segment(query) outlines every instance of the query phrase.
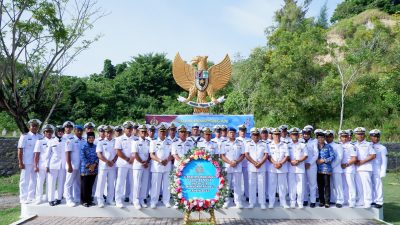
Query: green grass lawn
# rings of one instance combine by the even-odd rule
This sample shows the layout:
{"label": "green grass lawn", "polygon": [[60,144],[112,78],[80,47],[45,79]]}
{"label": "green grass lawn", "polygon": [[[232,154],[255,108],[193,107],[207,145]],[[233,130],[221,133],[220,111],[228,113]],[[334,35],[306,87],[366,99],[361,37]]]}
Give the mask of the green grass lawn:
{"label": "green grass lawn", "polygon": [[20,206],[16,206],[18,207],[8,208],[0,208],[0,225],[7,225],[18,220],[20,215]]}
{"label": "green grass lawn", "polygon": [[[400,173],[388,173],[386,177],[383,179],[384,187],[384,196],[385,200],[384,207],[384,220],[390,223],[400,225]],[[0,177],[0,195],[18,195],[19,174],[8,177]],[[0,225],[9,224],[19,219],[20,211],[20,207],[6,208],[0,208]]]}
{"label": "green grass lawn", "polygon": [[395,224],[400,225],[400,174],[399,172],[397,173],[388,173],[386,177],[383,179],[384,191],[384,221]]}
{"label": "green grass lawn", "polygon": [[0,195],[18,195],[19,191],[19,174],[15,174],[15,175],[8,177],[0,177]]}

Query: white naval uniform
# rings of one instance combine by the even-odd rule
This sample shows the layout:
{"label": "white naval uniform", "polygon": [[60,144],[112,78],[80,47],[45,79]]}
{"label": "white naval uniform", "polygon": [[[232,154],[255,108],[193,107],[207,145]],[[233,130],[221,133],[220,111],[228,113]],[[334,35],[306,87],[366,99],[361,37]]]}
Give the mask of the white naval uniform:
{"label": "white naval uniform", "polygon": [[[106,188],[107,194],[106,203],[111,204],[113,201],[115,194],[115,184],[116,180],[117,172],[116,164],[114,163],[112,167],[110,167],[103,161],[99,159],[99,163],[97,180],[95,196],[97,199],[98,206],[104,203],[104,199],[103,196]],[[100,142],[96,146],[96,153],[101,153],[107,160],[111,161],[115,158],[116,154],[115,144],[115,140],[114,138],[110,140],[105,139]]]}
{"label": "white naval uniform", "polygon": [[342,145],[338,144],[334,142],[329,143],[329,144],[332,148],[335,154],[335,157],[331,164],[333,171],[331,177],[330,187],[331,191],[331,196],[330,201],[339,204],[343,205],[344,203],[343,182],[343,170],[341,166],[342,161],[343,157],[343,150]]}
{"label": "white naval uniform", "polygon": [[[134,203],[132,201],[133,196],[132,189],[133,188],[132,173],[133,171],[131,167],[129,171],[127,174],[127,176],[125,186],[124,192],[125,194],[125,198],[129,198],[130,199],[130,203]],[[137,141],[138,140],[138,136],[131,135],[132,141],[133,144],[133,141]]]}
{"label": "white naval uniform", "polygon": [[[354,207],[356,202],[356,190],[355,173],[356,169],[354,164],[353,164],[343,169],[343,183],[344,199],[344,203],[348,203],[349,207]],[[342,144],[343,152],[342,164],[346,164],[350,161],[352,157],[357,157],[357,150],[351,142],[347,142]]]}
{"label": "white naval uniform", "polygon": [[[162,200],[165,205],[169,205],[170,198],[169,183],[169,174],[171,170],[171,161],[165,166],[155,160],[151,160],[151,189],[150,193],[151,201],[151,205],[157,205],[159,197],[161,186],[162,188]],[[168,159],[171,155],[172,143],[170,140],[166,139],[162,140],[159,137],[157,140],[153,140],[150,144],[150,153],[154,153],[160,160],[164,160]]]}
{"label": "white naval uniform", "polygon": [[[125,197],[130,192],[127,186],[127,183],[131,184],[132,174],[132,165],[122,158],[118,157],[116,163],[117,171],[117,175],[115,193],[115,201],[117,205],[122,205]],[[115,150],[121,150],[124,155],[129,158],[133,157],[131,156],[132,148],[134,139],[133,135],[129,137],[125,134],[115,139]]]}
{"label": "white naval uniform", "polygon": [[[306,145],[303,143],[298,143],[300,142],[294,143],[293,142],[288,145],[289,152],[289,172],[288,176],[289,186],[289,192],[290,204],[293,209],[297,201],[298,206],[301,207],[303,206],[303,199],[304,195],[303,192],[305,185],[304,186],[305,178],[305,161],[301,162],[296,166],[291,166],[290,161],[295,160],[299,160],[303,158],[308,155],[308,151]],[[297,199],[296,197],[297,194]]]}
{"label": "white naval uniform", "polygon": [[[83,146],[87,142],[84,138],[80,139],[74,135],[74,138],[66,140],[65,150],[66,154],[70,152],[71,159],[71,163],[73,171],[71,173],[67,172],[66,175],[66,180],[64,190],[64,192],[67,204],[72,202],[79,203],[80,201],[80,191],[81,185],[80,170],[80,152]],[[68,170],[68,164],[66,164],[66,170]]]}
{"label": "white naval uniform", "polygon": [[214,140],[207,141],[204,139],[199,141],[197,147],[202,149],[207,153],[211,155],[218,154],[218,146],[217,142],[213,141]]}
{"label": "white naval uniform", "polygon": [[304,139],[302,139],[304,144],[305,142],[308,152],[308,157],[306,161],[306,163],[310,163],[310,168],[306,170],[306,181],[304,182],[305,186],[304,191],[304,195],[303,197],[304,201],[310,201],[310,203],[315,203],[316,201],[317,187],[317,166],[316,162],[318,158],[318,154],[319,154],[316,140],[310,138],[306,143]]}
{"label": "white naval uniform", "polygon": [[66,176],[66,169],[65,171],[66,163],[66,156],[65,152],[66,138],[55,138],[51,139],[48,144],[47,167],[49,168],[48,183],[48,201],[51,202],[55,200],[55,189],[57,183],[57,200],[62,200],[63,195],[64,191],[64,187]]}
{"label": "white naval uniform", "polygon": [[[269,205],[270,209],[274,206],[275,202],[275,196],[277,188],[278,188],[279,197],[281,206],[286,207],[287,205],[286,201],[287,187],[287,174],[288,172],[287,163],[283,163],[281,169],[276,169],[273,164],[270,165],[269,170],[270,174],[269,175]],[[280,142],[277,144],[271,141],[269,148],[270,158],[277,162],[281,161],[283,159],[289,155],[288,147],[286,143]]]}
{"label": "white naval uniform", "polygon": [[[269,186],[268,185],[269,168],[271,164],[268,159],[265,163],[266,170],[265,175],[265,194],[267,199],[269,199],[268,190]],[[268,152],[269,150],[269,145],[271,142],[271,140],[269,139],[262,139],[260,140],[264,142],[264,144],[265,142],[268,148]],[[269,155],[269,152],[268,153]]]}
{"label": "white naval uniform", "polygon": [[19,187],[20,191],[20,202],[23,203],[29,202],[34,200],[35,196],[36,180],[36,174],[34,171],[34,148],[37,140],[44,138],[41,134],[34,134],[31,132],[27,133],[22,135],[21,136],[18,142],[18,149],[22,148],[23,156],[23,163],[25,168],[21,170]]}
{"label": "white naval uniform", "polygon": [[196,146],[197,146],[198,142],[201,140],[202,140],[204,139],[200,136],[190,136],[189,139],[193,141],[193,145]]}
{"label": "white naval uniform", "polygon": [[[150,166],[150,162],[147,164],[149,165],[146,169],[140,162],[135,159],[134,163],[132,165],[133,173],[132,171],[133,189],[132,188],[133,196],[133,204],[137,205],[138,204],[144,204],[144,200],[147,196],[148,191],[149,177]],[[150,140],[146,139],[139,138],[138,140],[133,142],[132,154],[137,153],[142,161],[148,161],[150,156],[149,154],[150,150]]]}
{"label": "white naval uniform", "polygon": [[[258,203],[261,205],[265,205],[266,199],[265,191],[266,181],[266,166],[265,161],[260,168],[256,168],[250,161],[248,161],[249,193],[249,201],[250,205],[255,205],[257,201],[257,192],[258,194]],[[261,162],[265,155],[268,154],[268,147],[266,143],[260,140],[256,143],[252,140],[245,142],[245,151],[253,160],[257,162]]]}
{"label": "white naval uniform", "polygon": [[[182,141],[180,138],[178,139],[172,143],[171,154],[173,155],[177,155],[181,158],[191,149],[194,147],[194,144],[192,140],[190,139],[186,139],[186,141]],[[175,168],[179,166],[180,162],[175,159],[174,164],[174,166]]]}
{"label": "white naval uniform", "polygon": [[[248,169],[248,162],[246,158],[242,161],[242,171],[243,181],[244,195],[247,199],[249,196],[249,179],[248,174],[249,176]],[[243,143],[243,144],[252,139],[250,139],[243,137],[237,137],[237,139],[242,141]]]}
{"label": "white naval uniform", "polygon": [[[357,206],[363,206],[369,208],[372,202],[372,178],[373,164],[373,160],[372,160],[362,165],[356,167],[358,178],[356,177],[357,180],[356,185],[358,196]],[[355,143],[355,147],[357,148],[357,159],[361,161],[368,157],[370,155],[376,154],[376,153],[371,143],[364,140],[365,141]]]}
{"label": "white naval uniform", "polygon": [[380,205],[383,205],[383,190],[382,181],[381,179],[386,176],[387,162],[388,161],[387,156],[387,148],[380,143],[373,144],[373,146],[376,153],[376,157],[373,161],[373,172],[372,176],[373,188],[373,202]]}
{"label": "white naval uniform", "polygon": [[[227,173],[227,177],[229,189],[234,191],[234,200],[237,206],[242,204],[241,198],[243,194],[241,185],[242,179],[242,161],[235,166],[236,167],[232,167],[228,163],[224,163],[224,168]],[[231,161],[239,159],[244,153],[244,145],[241,140],[236,139],[233,141],[228,140],[223,142],[221,148],[221,154],[224,154],[227,159]],[[228,196],[226,199],[226,203],[229,204],[230,199]]]}
{"label": "white naval uniform", "polygon": [[223,137],[217,138],[216,137],[212,139],[211,140],[217,143],[217,149],[216,154],[220,154],[221,144],[222,146],[222,141],[226,139],[221,138]]}
{"label": "white naval uniform", "polygon": [[166,138],[173,142],[179,139],[179,137],[175,136],[176,137],[172,138],[169,136]]}
{"label": "white naval uniform", "polygon": [[47,167],[48,147],[48,143],[51,139],[46,138],[45,136],[43,139],[37,141],[34,148],[34,153],[39,153],[39,159],[37,167],[39,168],[39,170],[36,175],[37,179],[36,184],[36,195],[35,193],[36,202],[38,203],[42,202],[43,193],[43,186],[46,184],[45,198],[43,201],[47,201],[48,197],[47,193],[48,191],[47,185],[48,185],[47,173],[46,169]]}

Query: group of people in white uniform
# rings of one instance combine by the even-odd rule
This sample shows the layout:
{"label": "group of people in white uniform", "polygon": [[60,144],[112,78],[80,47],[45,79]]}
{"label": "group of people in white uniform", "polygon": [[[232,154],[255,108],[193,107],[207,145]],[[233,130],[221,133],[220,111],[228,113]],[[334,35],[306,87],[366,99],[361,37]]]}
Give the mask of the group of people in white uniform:
{"label": "group of people in white uniform", "polygon": [[[166,207],[177,207],[171,203],[169,185],[171,171],[179,165],[182,157],[191,149],[198,147],[223,160],[230,192],[225,200],[224,207],[251,208],[258,207],[262,209],[278,207],[293,208],[316,207],[317,201],[320,207],[347,207],[381,208],[383,204],[382,178],[386,176],[387,150],[380,142],[381,131],[374,129],[368,132],[370,141],[366,141],[366,128],[358,127],[353,130],[340,130],[337,134],[332,130],[315,129],[310,124],[301,129],[294,127],[289,130],[287,125],[282,125],[276,128],[247,128],[244,124],[234,128],[223,125],[201,128],[195,124],[190,129],[183,125],[177,126],[173,123],[161,123],[157,126],[125,121],[122,126],[101,125],[97,128],[98,134],[93,144],[89,143],[85,134],[93,135],[95,125],[90,122],[82,126],[67,121],[61,126],[43,125],[42,134],[38,131],[41,123],[37,118],[29,121],[29,132],[21,136],[18,145],[18,158],[21,171],[20,182],[20,203],[25,204],[40,204],[47,201],[51,206],[56,206],[65,199],[67,206],[76,207],[88,193],[93,195],[93,203],[84,202],[87,207],[95,204],[99,207],[114,205],[122,209],[131,203],[137,210],[146,207],[155,208],[162,204]],[[87,155],[83,149],[95,148],[95,154]],[[87,175],[95,175],[94,182],[87,182]],[[94,190],[81,194],[82,189],[89,188]]]}

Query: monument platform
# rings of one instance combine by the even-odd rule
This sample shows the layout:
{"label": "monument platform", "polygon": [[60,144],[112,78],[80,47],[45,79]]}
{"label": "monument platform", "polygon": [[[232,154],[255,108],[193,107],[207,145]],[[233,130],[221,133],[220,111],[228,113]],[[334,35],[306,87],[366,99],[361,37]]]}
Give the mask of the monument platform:
{"label": "monument platform", "polygon": [[[330,207],[332,208],[314,207],[316,208],[305,207],[302,209],[297,208],[293,209],[284,209],[277,204],[275,208],[262,210],[258,207],[251,209],[246,208],[240,209],[233,207],[226,209],[220,209],[215,211],[216,218],[266,219],[342,219],[346,220],[355,219],[372,219],[383,220],[383,209],[369,208],[370,209],[360,208],[349,208],[345,206],[342,208]],[[53,206],[49,206],[47,202],[39,205],[29,204],[25,204],[21,205],[21,217],[24,218],[32,216],[37,216],[78,217],[122,217],[145,218],[183,218],[183,213],[177,209],[164,207],[160,205],[155,209],[147,208],[143,208],[139,210],[135,209],[132,204],[121,209],[114,206],[108,206],[101,208],[94,206],[88,208],[81,206],[69,207],[64,204]],[[193,217],[199,214],[193,213]],[[206,217],[205,213],[202,217]]]}

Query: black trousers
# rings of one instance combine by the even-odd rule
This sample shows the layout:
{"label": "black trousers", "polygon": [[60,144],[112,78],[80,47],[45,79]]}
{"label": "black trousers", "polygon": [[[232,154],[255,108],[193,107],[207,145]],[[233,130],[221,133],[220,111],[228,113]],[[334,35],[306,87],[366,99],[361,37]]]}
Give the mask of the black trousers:
{"label": "black trousers", "polygon": [[329,204],[330,202],[330,174],[322,174],[318,173],[317,175],[317,179],[319,198],[319,202],[323,204]]}
{"label": "black trousers", "polygon": [[88,175],[84,176],[81,176],[81,201],[82,205],[84,203],[90,204],[92,201],[92,188],[93,186],[97,175]]}

